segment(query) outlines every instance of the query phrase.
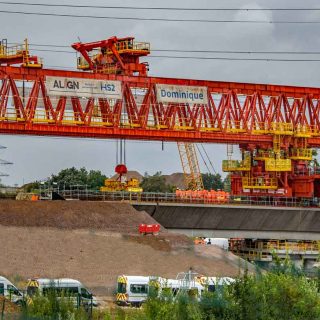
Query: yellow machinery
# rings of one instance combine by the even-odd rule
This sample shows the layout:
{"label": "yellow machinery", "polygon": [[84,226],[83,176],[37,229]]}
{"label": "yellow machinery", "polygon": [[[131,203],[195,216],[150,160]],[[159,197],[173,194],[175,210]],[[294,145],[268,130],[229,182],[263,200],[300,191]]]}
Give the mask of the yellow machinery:
{"label": "yellow machinery", "polygon": [[132,192],[141,192],[144,190],[140,187],[138,179],[133,178],[125,182],[121,182],[120,180],[112,179],[106,179],[105,181],[105,185],[99,189],[101,190],[99,191],[106,192],[117,192],[121,191]]}
{"label": "yellow machinery", "polygon": [[2,39],[0,42],[0,65],[12,65],[19,64],[23,67],[30,68],[42,68],[42,63],[38,57],[30,55],[28,42],[26,38],[24,43],[19,45],[9,46],[6,39]]}
{"label": "yellow machinery", "polygon": [[118,175],[117,179],[106,179],[105,181],[105,185],[100,188],[100,191],[105,192],[117,192],[121,191],[130,192],[141,192],[144,190],[140,187],[138,179],[134,178],[129,179],[128,181],[126,180],[127,168],[124,164],[120,164],[116,166],[115,171]]}

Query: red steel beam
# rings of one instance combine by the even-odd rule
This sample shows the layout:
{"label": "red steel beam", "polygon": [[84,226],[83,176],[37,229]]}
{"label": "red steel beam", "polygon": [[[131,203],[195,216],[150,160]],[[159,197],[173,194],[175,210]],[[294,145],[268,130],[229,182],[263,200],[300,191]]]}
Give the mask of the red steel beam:
{"label": "red steel beam", "polygon": [[[144,140],[167,141],[180,141],[216,143],[253,143],[257,142],[257,136],[255,135],[234,134],[215,132],[214,134],[202,132],[176,131],[172,130],[163,130],[120,128],[112,128],[85,126],[60,125],[57,130],[56,126],[41,124],[37,124],[27,125],[20,123],[0,122],[0,133],[5,134],[18,134],[27,135],[50,136],[58,136],[92,138],[104,139],[107,138],[124,138],[132,140]],[[272,135],[261,135],[259,138],[259,143],[272,143]]]}
{"label": "red steel beam", "polygon": [[64,70],[42,69],[37,69],[18,67],[4,66],[0,66],[0,78],[2,73],[10,75],[17,80],[36,80],[40,77],[47,76],[51,76],[70,77],[90,79],[105,79],[129,82],[138,86],[143,86],[160,83],[163,84],[184,85],[197,86],[207,86],[211,91],[220,92],[227,92],[234,89],[238,94],[251,95],[258,91],[261,95],[270,96],[278,96],[280,93],[292,98],[301,98],[307,95],[311,95],[315,99],[320,99],[320,88],[305,87],[264,84],[241,83],[233,82],[210,81],[206,80],[180,79],[172,78],[150,77],[142,77],[115,75],[103,75],[103,74]]}
{"label": "red steel beam", "polygon": [[[7,134],[15,134],[80,137],[141,139],[146,140],[203,142],[241,144],[272,145],[272,135],[266,132],[272,127],[272,122],[283,122],[290,123],[296,128],[305,126],[313,130],[313,137],[308,137],[308,144],[315,147],[320,146],[320,89],[316,88],[282,86],[276,85],[225,82],[149,77],[135,77],[116,75],[106,75],[83,72],[45,69],[10,67],[0,67],[0,99],[0,133]],[[106,99],[99,99],[97,106],[92,98],[88,98],[85,106],[81,105],[79,98],[75,97],[71,98],[73,122],[65,124],[64,120],[67,98],[62,96],[57,98],[58,102],[55,108],[46,92],[44,80],[46,76],[53,76],[86,79],[117,80],[122,81],[123,101],[118,100],[112,107]],[[208,105],[184,105],[170,104],[164,105],[156,101],[155,90],[155,84],[195,86],[204,86],[208,88]],[[22,80],[32,83],[28,97],[22,97],[15,83]],[[34,118],[39,100],[42,99],[42,106],[45,111],[43,122]],[[143,88],[146,92],[142,102],[138,103],[134,97],[133,88]],[[105,125],[97,125],[93,120],[96,112],[97,108]],[[9,107],[15,110],[16,118],[5,116]],[[151,116],[154,128],[148,127],[148,121]],[[121,119],[124,112],[127,118],[127,123],[123,123]],[[291,143],[289,138],[284,140],[287,145]],[[8,98],[11,89],[11,103]]]}

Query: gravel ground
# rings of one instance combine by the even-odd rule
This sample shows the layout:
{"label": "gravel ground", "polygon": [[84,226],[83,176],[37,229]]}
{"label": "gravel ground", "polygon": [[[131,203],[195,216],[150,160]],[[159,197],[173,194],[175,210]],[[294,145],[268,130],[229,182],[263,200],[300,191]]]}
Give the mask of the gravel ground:
{"label": "gravel ground", "polygon": [[0,240],[1,246],[0,275],[8,276],[12,279],[38,277],[47,277],[51,278],[68,277],[80,280],[98,295],[103,296],[112,295],[116,282],[117,276],[122,274],[135,275],[154,275],[173,278],[180,272],[187,271],[190,267],[197,272],[210,276],[235,276],[239,274],[240,267],[239,258],[214,246],[206,246],[194,248],[191,241],[185,236],[168,233],[164,230],[159,236],[141,236],[137,234],[138,223],[156,223],[147,213],[137,211],[127,204],[121,203],[86,202],[74,201],[34,202],[14,201],[0,201]]}

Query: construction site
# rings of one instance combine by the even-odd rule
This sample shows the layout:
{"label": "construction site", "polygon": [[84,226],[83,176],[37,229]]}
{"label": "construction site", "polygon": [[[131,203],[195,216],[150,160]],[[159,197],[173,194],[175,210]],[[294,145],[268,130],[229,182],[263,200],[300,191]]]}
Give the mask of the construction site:
{"label": "construction site", "polygon": [[[75,54],[76,69],[53,68],[31,50],[27,39],[17,44],[6,39],[0,40],[0,131],[1,135],[117,140],[115,175],[105,180],[97,191],[79,185],[75,188],[41,185],[39,190],[27,192],[21,187],[11,199],[0,199],[0,239],[5,244],[0,265],[1,274],[12,278],[18,277],[22,282],[32,278],[71,278],[75,275],[106,303],[112,302],[117,276],[132,274],[139,276],[150,275],[173,278],[180,272],[191,269],[201,275],[220,277],[236,277],[248,271],[254,273],[257,265],[267,271],[279,259],[284,261],[288,258],[311,277],[319,266],[320,235],[320,166],[317,160],[317,150],[320,146],[320,88],[262,83],[248,83],[150,76],[152,43],[137,41],[134,36],[120,37],[111,35],[99,41],[93,34],[90,42],[65,43]],[[166,179],[176,187],[170,192],[145,192],[141,184],[143,176],[127,167],[126,143],[133,140],[166,143],[175,143],[180,159],[182,174],[166,175]],[[205,189],[200,163],[201,159],[225,177],[224,189]],[[214,168],[205,148],[215,144],[226,145],[226,155],[219,168]],[[226,239],[227,248],[210,245],[215,239]],[[48,175],[53,174],[47,162]]]}

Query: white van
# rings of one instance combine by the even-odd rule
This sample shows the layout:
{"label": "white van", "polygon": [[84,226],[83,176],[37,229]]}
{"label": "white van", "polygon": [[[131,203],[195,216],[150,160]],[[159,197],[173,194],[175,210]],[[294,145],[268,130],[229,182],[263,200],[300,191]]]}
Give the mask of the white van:
{"label": "white van", "polygon": [[149,292],[149,282],[152,277],[146,276],[148,277],[142,276],[127,276],[123,275],[118,277],[117,282],[117,289],[116,302],[118,305],[129,306],[127,305],[137,306],[141,306],[141,304],[147,300]]}
{"label": "white van", "polygon": [[163,290],[171,292],[173,298],[177,297],[180,291],[186,292],[191,296],[192,296],[200,301],[201,296],[204,291],[214,292],[218,286],[230,285],[235,279],[225,277],[223,278],[199,276],[192,278],[194,274],[184,273],[179,273],[176,279],[167,279],[159,277],[149,276],[128,276],[126,275],[118,276],[117,283],[116,304],[123,306],[139,306],[148,299],[150,288],[150,286],[159,288],[158,294]]}
{"label": "white van", "polygon": [[222,287],[230,285],[237,280],[233,279],[235,278],[227,277],[211,277],[199,276],[201,277],[196,277],[196,282],[200,283],[203,287],[202,292],[205,290],[207,290],[209,292],[214,292],[218,287]]}
{"label": "white van", "polygon": [[28,297],[32,298],[35,294],[46,295],[50,292],[54,292],[58,297],[65,296],[70,297],[74,299],[75,304],[87,306],[92,304],[93,307],[98,305],[96,298],[92,294],[80,281],[66,278],[56,279],[38,278],[40,279],[29,279],[27,286],[27,293]]}
{"label": "white van", "polygon": [[3,296],[10,300],[10,301],[15,303],[18,304],[22,304],[23,302],[23,293],[19,290],[6,278],[2,276],[0,276],[0,296]]}

